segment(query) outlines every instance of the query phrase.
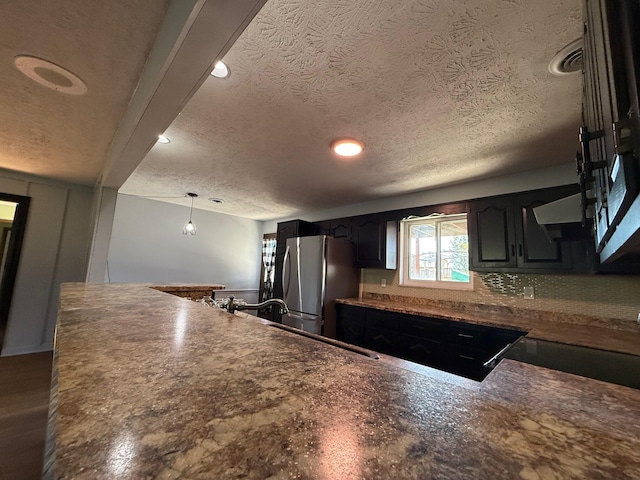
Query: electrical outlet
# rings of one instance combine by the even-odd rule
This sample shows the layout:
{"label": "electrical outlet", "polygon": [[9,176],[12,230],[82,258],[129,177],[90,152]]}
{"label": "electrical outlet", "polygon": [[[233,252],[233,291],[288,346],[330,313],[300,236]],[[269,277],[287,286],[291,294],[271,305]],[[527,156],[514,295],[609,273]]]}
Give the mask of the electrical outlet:
{"label": "electrical outlet", "polygon": [[525,299],[535,299],[534,287],[529,286],[525,286],[523,290],[524,298]]}
{"label": "electrical outlet", "polygon": [[387,286],[386,279],[382,278],[380,281],[380,285],[381,287],[385,287]]}

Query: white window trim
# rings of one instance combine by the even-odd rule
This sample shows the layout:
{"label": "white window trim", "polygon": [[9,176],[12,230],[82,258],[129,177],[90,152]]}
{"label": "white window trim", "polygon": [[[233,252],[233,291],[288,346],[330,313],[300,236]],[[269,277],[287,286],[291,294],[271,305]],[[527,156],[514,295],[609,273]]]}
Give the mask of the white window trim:
{"label": "white window trim", "polygon": [[[473,275],[470,270],[469,282],[455,282],[443,280],[417,280],[408,278],[408,254],[409,250],[407,233],[410,225],[428,220],[439,219],[446,220],[463,219],[467,219],[467,214],[458,214],[448,215],[435,213],[425,217],[409,217],[400,222],[400,232],[399,285],[402,287],[413,287],[454,290],[463,290],[470,291],[474,290],[473,281]],[[441,257],[437,255],[436,260],[438,265]],[[440,238],[438,234],[436,242],[440,243]]]}

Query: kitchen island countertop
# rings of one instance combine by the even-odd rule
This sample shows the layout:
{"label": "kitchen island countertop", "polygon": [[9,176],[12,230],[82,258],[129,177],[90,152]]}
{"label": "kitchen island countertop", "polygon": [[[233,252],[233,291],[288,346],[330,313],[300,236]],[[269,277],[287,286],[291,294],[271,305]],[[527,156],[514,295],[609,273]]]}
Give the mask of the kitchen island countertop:
{"label": "kitchen island countertop", "polygon": [[587,479],[640,479],[640,391],[504,359],[482,383],[383,356],[376,360],[266,325],[255,317],[235,315],[138,285],[90,284],[64,284],[62,289],[55,348],[49,447],[45,477],[83,479],[124,478],[257,479]]}

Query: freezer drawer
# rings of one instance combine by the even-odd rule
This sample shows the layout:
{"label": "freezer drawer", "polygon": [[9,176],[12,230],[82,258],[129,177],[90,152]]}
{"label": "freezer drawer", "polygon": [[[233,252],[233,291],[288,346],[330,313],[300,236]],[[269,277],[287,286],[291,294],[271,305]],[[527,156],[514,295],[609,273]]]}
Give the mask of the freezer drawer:
{"label": "freezer drawer", "polygon": [[310,315],[302,313],[290,312],[282,317],[282,323],[285,325],[300,329],[301,330],[319,335],[322,334],[322,319],[320,316]]}

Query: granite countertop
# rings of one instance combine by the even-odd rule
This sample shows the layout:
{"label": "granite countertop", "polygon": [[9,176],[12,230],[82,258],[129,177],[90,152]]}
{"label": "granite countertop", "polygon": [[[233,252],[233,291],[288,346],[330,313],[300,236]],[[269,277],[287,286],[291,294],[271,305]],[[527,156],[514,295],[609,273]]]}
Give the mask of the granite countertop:
{"label": "granite countertop", "polygon": [[234,315],[141,286],[98,284],[64,284],[62,289],[55,350],[50,434],[54,444],[46,477],[84,479],[213,479],[503,479],[640,479],[640,391],[504,359],[482,383],[383,356],[379,361],[263,324],[255,317]]}
{"label": "granite countertop", "polygon": [[640,323],[632,321],[625,321],[579,315],[520,309],[510,307],[427,300],[412,299],[404,297],[372,294],[369,298],[360,298],[338,299],[338,303],[442,319],[515,329],[527,332],[527,337],[636,355],[640,355]]}

